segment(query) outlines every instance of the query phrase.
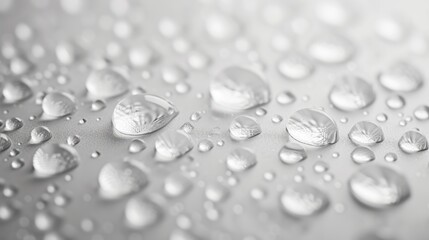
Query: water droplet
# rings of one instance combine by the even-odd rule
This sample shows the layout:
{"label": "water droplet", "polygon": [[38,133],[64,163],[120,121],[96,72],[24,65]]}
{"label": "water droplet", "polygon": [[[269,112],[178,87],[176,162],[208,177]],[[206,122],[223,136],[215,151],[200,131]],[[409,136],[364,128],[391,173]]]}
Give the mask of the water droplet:
{"label": "water droplet", "polygon": [[377,121],[382,123],[387,121],[388,120],[388,116],[386,114],[382,113],[381,113],[377,115],[376,118]]}
{"label": "water droplet", "polygon": [[207,199],[213,202],[221,202],[227,199],[229,195],[229,190],[224,185],[217,183],[213,184],[210,184],[206,186],[205,191],[205,195]]}
{"label": "water droplet", "polygon": [[349,180],[349,185],[352,196],[361,203],[371,208],[380,209],[394,206],[399,204],[406,200],[410,195],[410,188],[404,176],[391,169],[390,168],[378,165],[373,165],[361,169],[351,176]]}
{"label": "water droplet", "polygon": [[18,169],[22,168],[25,164],[24,160],[20,158],[16,159],[11,162],[11,168],[15,170]]}
{"label": "water droplet", "polygon": [[14,117],[13,118],[7,119],[5,122],[3,131],[8,132],[16,131],[16,130],[20,129],[24,125],[22,120],[20,118]]}
{"label": "water droplet", "polygon": [[190,190],[192,186],[192,182],[186,177],[180,174],[174,174],[169,176],[165,179],[164,186],[164,193],[169,197],[178,197],[182,196]]}
{"label": "water droplet", "polygon": [[256,120],[252,118],[247,116],[242,115],[233,119],[233,120],[230,125],[229,129],[230,135],[231,138],[238,141],[245,140],[256,136],[260,134],[262,130],[261,129],[260,125],[256,122]]}
{"label": "water droplet", "polygon": [[296,98],[294,94],[289,91],[284,91],[280,93],[279,93],[276,98],[277,103],[279,103],[281,105],[287,105],[291,104],[296,101]]}
{"label": "water droplet", "polygon": [[295,164],[306,159],[307,158],[307,154],[304,148],[299,145],[299,144],[288,142],[280,149],[279,154],[279,158],[283,163],[288,164]]}
{"label": "water droplet", "polygon": [[419,132],[415,131],[408,131],[401,137],[398,143],[399,148],[404,152],[409,154],[427,150],[428,148],[428,144],[427,140],[425,136]]}
{"label": "water droplet", "polygon": [[198,150],[201,152],[207,152],[211,150],[214,146],[213,142],[207,139],[203,139],[205,140],[201,140],[198,145]]}
{"label": "water droplet", "polygon": [[140,68],[148,65],[154,60],[155,54],[155,53],[151,47],[145,44],[141,44],[138,46],[133,46],[129,51],[129,55],[128,53],[129,60],[132,66],[136,68]]}
{"label": "water droplet", "polygon": [[103,99],[115,97],[123,94],[128,91],[129,87],[129,83],[127,79],[120,73],[114,70],[109,68],[104,68],[106,69],[101,69],[93,70],[88,77],[86,81],[86,87],[90,96],[94,98]]}
{"label": "water droplet", "polygon": [[74,63],[77,59],[79,54],[78,53],[78,48],[74,43],[66,41],[62,42],[61,42],[56,46],[55,50],[56,56],[59,62],[64,65],[70,65]]}
{"label": "water droplet", "polygon": [[375,155],[373,151],[369,148],[367,147],[359,146],[354,149],[351,154],[351,157],[354,162],[360,164],[370,162],[374,160],[375,160]]}
{"label": "water droplet", "polygon": [[52,135],[50,131],[47,127],[43,126],[38,126],[40,127],[36,127],[31,131],[30,136],[29,144],[39,144],[48,141],[50,138],[51,140]]}
{"label": "water droplet", "polygon": [[15,56],[17,57],[13,57],[10,62],[10,71],[15,75],[22,75],[27,73],[34,68],[33,64],[28,60],[25,58],[21,56]]}
{"label": "water droplet", "polygon": [[162,70],[161,76],[164,81],[170,84],[174,84],[183,81],[187,76],[186,72],[183,69],[176,65],[168,65],[170,66],[165,66]]}
{"label": "water droplet", "polygon": [[324,35],[320,35],[313,40],[308,47],[308,51],[311,57],[312,57],[316,60],[326,64],[337,64],[345,62],[349,60],[354,56],[355,48],[351,42],[347,39],[341,36],[332,34],[326,34]]}
{"label": "water droplet", "polygon": [[67,139],[67,144],[71,146],[73,146],[77,145],[80,141],[80,137],[77,135],[73,135],[75,136],[69,136]]}
{"label": "water droplet", "polygon": [[100,111],[106,107],[106,103],[102,100],[96,100],[91,103],[91,111],[96,112]]}
{"label": "water droplet", "polygon": [[375,28],[376,34],[381,38],[388,41],[393,42],[399,42],[403,40],[405,38],[406,34],[406,30],[402,23],[390,16],[386,16],[381,18],[376,21]]}
{"label": "water droplet", "polygon": [[134,229],[144,229],[150,227],[154,225],[160,221],[162,216],[162,212],[160,207],[152,201],[148,199],[140,197],[130,198],[125,207],[125,217],[127,226]]}
{"label": "water droplet", "polygon": [[255,154],[251,151],[245,148],[238,148],[229,153],[226,159],[226,165],[229,170],[235,172],[242,172],[247,170],[253,167],[257,164],[257,162]]}
{"label": "water droplet", "polygon": [[270,89],[266,82],[259,76],[255,73],[242,67],[233,66],[225,69],[218,74],[210,83],[210,93],[214,104],[224,110],[243,110],[252,108],[266,103],[270,101]]}
{"label": "water droplet", "polygon": [[0,223],[8,222],[10,220],[15,217],[17,213],[17,209],[16,209],[10,204],[5,203],[1,203],[0,206]]}
{"label": "water droplet", "polygon": [[406,103],[404,98],[402,96],[398,95],[393,95],[389,97],[388,97],[386,101],[386,105],[391,109],[395,110],[400,109],[404,107]]}
{"label": "water droplet", "polygon": [[316,173],[323,173],[327,171],[328,171],[329,167],[329,165],[325,162],[321,161],[317,161],[314,165],[313,168]]}
{"label": "water droplet", "polygon": [[11,141],[10,139],[6,134],[0,133],[0,153],[8,149],[8,147],[9,149],[11,145]]}
{"label": "water droplet", "polygon": [[371,122],[365,121],[361,121],[357,123],[351,128],[351,129],[348,135],[350,140],[354,143],[358,145],[370,145],[368,146],[374,145],[383,141],[384,141],[384,135],[382,129],[377,125]]}
{"label": "water droplet", "polygon": [[138,153],[146,149],[146,144],[143,140],[139,139],[134,139],[130,144],[128,148],[129,152],[135,154],[133,153]]}
{"label": "water droplet", "polygon": [[418,89],[422,86],[424,79],[422,73],[417,68],[410,64],[405,62],[397,62],[389,67],[389,68],[378,75],[378,80],[383,87],[389,90],[397,92],[409,92],[414,91]]}
{"label": "water droplet", "polygon": [[414,110],[414,114],[415,118],[421,121],[428,120],[429,118],[429,106],[425,105],[420,105]]}
{"label": "water droplet", "polygon": [[129,162],[120,161],[116,161],[105,164],[100,171],[98,177],[99,191],[101,196],[107,199],[118,199],[130,194],[138,192],[142,190],[149,182],[149,181],[145,173],[139,168],[135,166]]}
{"label": "water droplet", "polygon": [[44,97],[42,104],[42,108],[44,113],[48,116],[57,118],[72,114],[76,109],[76,105],[75,101],[74,96],[64,92],[51,92]]}
{"label": "water droplet", "polygon": [[303,217],[312,216],[320,213],[327,209],[329,205],[329,200],[326,194],[317,188],[311,185],[303,183],[296,184],[292,184],[287,186],[285,190],[281,193],[280,197],[280,201],[282,209],[288,214],[295,217]]}
{"label": "water droplet", "polygon": [[31,89],[26,83],[21,80],[11,80],[0,83],[0,91],[1,89],[0,102],[2,104],[14,104],[25,100],[29,98],[33,95],[33,93]]}
{"label": "water droplet", "polygon": [[46,144],[38,149],[35,153],[33,157],[33,165],[34,171],[36,176],[41,177],[49,177],[66,172],[78,166],[80,159],[77,151],[71,146],[64,144]]}
{"label": "water droplet", "polygon": [[277,68],[281,75],[287,79],[295,80],[299,80],[307,78],[312,75],[315,70],[315,67],[311,59],[304,55],[299,53],[290,53],[285,56],[281,58],[277,64]]}
{"label": "water droplet", "polygon": [[335,83],[332,87],[329,94],[329,98],[332,104],[337,108],[344,111],[354,111],[362,109],[367,107],[371,105],[375,100],[376,96],[374,91],[371,85],[362,79],[358,77],[352,76],[345,76],[335,82]]}
{"label": "water droplet", "polygon": [[150,133],[156,131],[165,126],[175,117],[177,116],[178,112],[174,105],[168,101],[158,96],[147,94],[135,94],[127,97],[121,100],[115,107],[112,119],[114,129],[123,134],[135,136]]}
{"label": "water droplet", "polygon": [[384,157],[385,161],[388,162],[393,162],[397,161],[397,155],[394,153],[388,152],[390,153],[386,153],[386,155]]}
{"label": "water droplet", "polygon": [[161,134],[163,135],[159,136],[155,143],[156,157],[158,161],[165,162],[170,162],[175,160],[181,157],[187,153],[187,152],[191,151],[193,147],[193,143],[191,137],[183,131],[171,131]]}
{"label": "water droplet", "polygon": [[298,111],[291,115],[288,121],[286,130],[294,139],[302,143],[317,147],[325,146],[336,143],[338,139],[337,127],[334,121],[325,113],[317,110],[305,108]]}
{"label": "water droplet", "polygon": [[220,41],[228,40],[234,37],[239,33],[240,29],[240,24],[233,17],[223,14],[219,14],[215,13],[207,16],[205,20],[205,27],[207,32],[211,38],[215,40]]}

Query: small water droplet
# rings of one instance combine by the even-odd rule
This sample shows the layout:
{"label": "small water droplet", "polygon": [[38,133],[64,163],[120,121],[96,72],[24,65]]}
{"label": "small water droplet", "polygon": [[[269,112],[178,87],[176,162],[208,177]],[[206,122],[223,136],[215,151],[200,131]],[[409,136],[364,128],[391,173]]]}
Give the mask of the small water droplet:
{"label": "small water droplet", "polygon": [[329,98],[332,104],[337,108],[344,111],[354,111],[362,109],[367,107],[371,105],[375,100],[376,96],[374,91],[371,85],[362,79],[358,77],[352,76],[345,76],[336,81],[332,87],[329,94]]}
{"label": "small water droplet", "polygon": [[52,138],[52,135],[50,131],[47,127],[43,126],[40,126],[35,128],[31,131],[30,136],[29,144],[39,144],[47,141]]}
{"label": "small water droplet", "polygon": [[386,153],[386,155],[384,157],[385,161],[388,162],[396,162],[397,160],[397,155],[395,153],[389,152],[390,153]]}
{"label": "small water droplet", "polygon": [[146,144],[143,140],[139,139],[134,139],[130,144],[128,148],[128,151],[133,154],[138,153],[146,149]]}
{"label": "small water droplet", "polygon": [[307,158],[307,154],[303,147],[302,147],[298,144],[288,142],[280,149],[279,154],[279,158],[283,163],[288,164],[295,164],[306,159]]}
{"label": "small water droplet", "polygon": [[178,197],[182,196],[190,190],[192,186],[192,182],[186,177],[180,174],[174,174],[167,177],[164,182],[164,193],[169,197]]}
{"label": "small water droplet", "polygon": [[155,203],[148,199],[140,197],[130,198],[125,207],[125,213],[126,225],[131,228],[136,229],[144,229],[153,226],[161,220],[162,214],[161,208]]}
{"label": "small water droplet", "polygon": [[351,157],[354,162],[359,164],[371,162],[371,161],[375,160],[375,155],[373,151],[370,148],[362,146],[359,146],[354,149],[351,154]]}
{"label": "small water droplet", "polygon": [[231,138],[238,141],[245,140],[254,137],[258,135],[262,132],[260,125],[256,122],[256,120],[252,118],[247,116],[242,115],[233,119],[233,120],[230,125],[229,129],[230,135]]}
{"label": "small water droplet", "polygon": [[57,118],[72,114],[76,109],[76,105],[75,101],[74,96],[64,92],[52,92],[47,94],[44,98],[42,102],[42,108],[44,113],[49,117]]}
{"label": "small water droplet", "polygon": [[193,147],[193,143],[191,137],[186,133],[182,131],[172,131],[161,134],[158,138],[155,143],[155,147],[156,155],[157,160],[163,162],[170,162],[175,160],[181,157],[187,153],[187,152],[191,151]]}
{"label": "small water droplet", "polygon": [[421,121],[428,120],[429,118],[429,106],[425,105],[420,105],[414,110],[414,114],[415,118]]}
{"label": "small water droplet", "polygon": [[226,165],[229,170],[235,172],[242,172],[247,170],[253,167],[257,164],[257,162],[255,154],[251,151],[245,148],[238,148],[229,153],[226,159]]}
{"label": "small water droplet", "polygon": [[370,145],[368,146],[374,145],[383,141],[384,141],[384,135],[382,129],[377,125],[371,122],[366,121],[362,121],[357,123],[351,128],[351,129],[348,135],[350,140],[354,143],[358,145]]}
{"label": "small water droplet", "polygon": [[207,139],[203,139],[205,140],[201,140],[198,145],[198,150],[201,152],[207,152],[211,150],[214,146],[213,142]]}
{"label": "small water droplet", "polygon": [[287,79],[294,80],[299,80],[307,78],[312,75],[315,70],[315,66],[311,59],[304,55],[299,53],[290,53],[285,56],[281,58],[277,64],[277,68],[281,75]]}

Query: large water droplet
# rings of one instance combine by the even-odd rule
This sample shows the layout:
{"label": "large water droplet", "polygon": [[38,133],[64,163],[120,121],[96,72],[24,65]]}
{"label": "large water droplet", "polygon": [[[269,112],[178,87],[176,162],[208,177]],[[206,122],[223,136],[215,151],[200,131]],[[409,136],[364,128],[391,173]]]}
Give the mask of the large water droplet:
{"label": "large water droplet", "polygon": [[40,144],[40,143],[48,141],[50,138],[51,140],[52,135],[50,131],[47,127],[43,126],[38,126],[40,127],[36,127],[31,131],[30,136],[30,138],[29,143],[32,144]]}
{"label": "large water droplet", "polygon": [[325,113],[317,110],[305,108],[297,111],[289,118],[286,129],[290,135],[296,140],[305,144],[312,145],[310,146],[320,147],[335,143],[338,139],[337,127],[334,121]]}
{"label": "large water droplet", "polygon": [[48,116],[57,118],[58,117],[62,117],[68,115],[72,113],[76,110],[76,105],[75,100],[73,96],[67,93],[63,92],[51,92],[44,97],[42,104],[42,108],[44,113]]}
{"label": "large water droplet", "polygon": [[354,162],[359,164],[371,162],[371,161],[375,160],[375,155],[373,151],[370,148],[366,147],[359,146],[354,149],[351,154],[351,157]]}
{"label": "large water droplet", "polygon": [[423,83],[424,79],[422,73],[417,68],[410,64],[405,62],[397,62],[389,67],[388,69],[379,74],[378,79],[381,85],[387,89],[392,91],[399,92],[409,92],[414,91],[420,88]]}
{"label": "large water droplet", "polygon": [[160,207],[152,201],[148,199],[140,197],[130,198],[125,207],[125,217],[127,226],[134,229],[142,229],[147,228],[154,225],[159,222],[162,216],[162,212]]}
{"label": "large water droplet", "polygon": [[250,117],[242,115],[235,118],[233,120],[230,125],[229,130],[231,138],[235,140],[245,140],[256,136],[260,134],[262,130],[261,129],[260,125],[256,122],[256,120]]}
{"label": "large water droplet", "polygon": [[235,66],[224,69],[210,82],[210,92],[213,102],[213,104],[223,110],[245,110],[260,105],[265,104],[270,101],[270,89],[266,82],[257,74],[245,68]]}
{"label": "large water droplet", "polygon": [[235,172],[242,172],[251,168],[257,164],[257,162],[255,154],[251,151],[245,148],[238,148],[229,153],[226,159],[226,165],[229,170]]}
{"label": "large water droplet", "polygon": [[376,96],[374,91],[370,84],[358,77],[352,76],[344,76],[335,83],[332,87],[329,94],[329,98],[332,104],[337,108],[344,111],[355,111],[367,107],[372,104],[375,100]]}
{"label": "large water droplet", "polygon": [[71,146],[64,144],[48,144],[39,148],[35,153],[33,157],[33,165],[34,171],[36,176],[41,177],[50,177],[70,170],[78,166],[79,162],[79,156],[77,151]]}
{"label": "large water droplet", "polygon": [[329,200],[326,194],[317,188],[311,185],[303,183],[294,184],[287,186],[283,193],[280,196],[280,200],[281,206],[284,211],[292,216],[297,217],[303,217],[312,216],[322,212],[329,206]]}
{"label": "large water droplet", "polygon": [[358,145],[374,145],[383,141],[384,139],[384,135],[382,129],[377,125],[371,122],[366,121],[362,121],[357,123],[351,128],[351,129],[348,135],[350,140],[354,143]]}
{"label": "large water droplet", "polygon": [[380,209],[389,207],[400,204],[410,196],[410,188],[404,176],[387,167],[377,165],[373,165],[361,169],[350,177],[349,184],[350,190],[353,197],[366,206],[373,208]]}
{"label": "large water droplet", "polygon": [[177,116],[178,112],[174,105],[168,101],[158,96],[147,94],[135,94],[127,97],[121,100],[116,106],[114,110],[112,120],[114,129],[123,134],[135,136],[150,133],[156,131],[165,126],[175,117]]}
{"label": "large water droplet", "polygon": [[193,149],[193,143],[191,137],[183,131],[171,131],[161,134],[163,135],[159,136],[155,143],[156,157],[158,161],[165,162],[170,162],[175,160],[186,154],[188,152]]}
{"label": "large water droplet", "polygon": [[311,59],[304,55],[299,53],[289,53],[289,54],[280,59],[276,66],[278,70],[286,79],[297,80],[308,78],[314,71],[315,67]]}
{"label": "large water droplet", "polygon": [[127,92],[129,87],[129,83],[123,75],[116,71],[112,69],[108,68],[93,70],[88,77],[86,83],[86,87],[91,97],[103,99],[110,98],[118,96]]}
{"label": "large water droplet", "polygon": [[103,166],[99,173],[98,177],[99,191],[101,196],[107,199],[117,199],[125,196],[139,191],[143,189],[149,182],[149,181],[145,173],[141,169],[134,165],[129,162],[119,161],[107,163]]}
{"label": "large water droplet", "polygon": [[295,164],[306,159],[307,158],[307,154],[304,148],[299,145],[299,144],[288,142],[280,149],[279,154],[279,158],[283,163],[288,164]]}
{"label": "large water droplet", "polygon": [[27,99],[31,97],[33,93],[31,89],[27,84],[20,80],[10,80],[2,83],[0,83],[1,94],[0,97],[0,103],[3,104],[13,104]]}
{"label": "large water droplet", "polygon": [[427,140],[425,136],[419,132],[415,131],[408,131],[401,137],[398,143],[399,148],[404,152],[407,153],[416,153],[422,151],[424,151],[428,149],[428,144]]}
{"label": "large water droplet", "polygon": [[329,34],[324,34],[326,35],[321,35],[315,38],[310,44],[308,48],[308,51],[311,57],[320,62],[328,64],[337,64],[345,62],[349,60],[354,56],[355,48],[351,42],[347,39],[341,36],[337,35]]}

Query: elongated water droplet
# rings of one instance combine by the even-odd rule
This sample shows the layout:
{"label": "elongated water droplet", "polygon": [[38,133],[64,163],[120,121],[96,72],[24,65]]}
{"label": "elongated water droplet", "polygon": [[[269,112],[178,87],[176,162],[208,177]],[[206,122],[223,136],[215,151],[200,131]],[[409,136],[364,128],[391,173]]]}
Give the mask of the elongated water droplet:
{"label": "elongated water droplet", "polygon": [[5,122],[5,125],[3,131],[8,132],[16,131],[16,130],[20,129],[24,125],[22,120],[20,118],[14,117],[9,119],[8,118]]}
{"label": "elongated water droplet", "polygon": [[11,140],[10,139],[6,134],[0,133],[0,153],[10,148],[11,144]]}
{"label": "elongated water droplet", "polygon": [[351,128],[351,129],[348,135],[350,140],[354,143],[358,145],[374,145],[383,141],[384,139],[384,135],[382,129],[377,125],[371,122],[366,121],[362,121],[357,123]]}
{"label": "elongated water droplet", "polygon": [[187,153],[187,152],[191,151],[193,147],[193,143],[191,137],[183,131],[171,131],[161,134],[163,135],[159,136],[155,143],[156,157],[158,161],[165,162],[170,162],[175,160],[181,157]]}
{"label": "elongated water droplet", "polygon": [[29,143],[32,144],[40,144],[40,143],[48,141],[50,138],[51,140],[52,135],[50,131],[47,127],[43,126],[40,126],[33,129],[30,134],[30,139]]}
{"label": "elongated water droplet", "polygon": [[409,92],[414,91],[418,89],[422,86],[424,79],[422,73],[417,68],[410,64],[405,62],[397,62],[389,67],[389,68],[378,75],[378,80],[383,87],[389,90],[397,92]]}
{"label": "elongated water droplet", "polygon": [[280,201],[282,209],[288,214],[295,217],[306,217],[315,215],[320,213],[327,209],[330,202],[326,194],[317,188],[311,185],[303,183],[293,184],[287,186],[285,190],[281,193],[280,197]]}
{"label": "elongated water droplet", "polygon": [[345,62],[349,60],[354,56],[355,48],[351,42],[347,39],[341,36],[332,34],[323,34],[325,35],[320,35],[315,38],[310,44],[308,48],[308,51],[311,57],[318,61],[322,63],[329,64],[337,64]]}
{"label": "elongated water droplet", "polygon": [[42,108],[44,113],[49,116],[54,117],[56,118],[65,116],[73,113],[76,109],[76,105],[75,101],[74,96],[64,92],[51,92],[45,96],[42,102]]}
{"label": "elongated water droplet", "polygon": [[399,148],[404,152],[407,153],[416,153],[422,151],[424,151],[428,149],[428,144],[427,140],[425,136],[419,132],[415,131],[408,131],[401,137],[398,143]]}
{"label": "elongated water droplet", "polygon": [[229,153],[226,159],[226,165],[228,169],[229,170],[235,172],[242,172],[247,170],[253,167],[257,164],[257,162],[255,154],[251,151],[245,148],[238,148]]}
{"label": "elongated water droplet", "polygon": [[243,140],[245,140],[256,136],[260,134],[262,130],[261,129],[260,125],[256,122],[256,120],[252,118],[247,116],[242,115],[233,119],[233,120],[230,125],[229,129],[230,135],[231,138],[238,141]]}
{"label": "elongated water droplet", "polygon": [[270,101],[270,89],[266,82],[257,74],[247,69],[240,67],[234,66],[225,69],[218,74],[210,83],[210,93],[215,107],[218,107],[222,110],[243,110],[255,107],[259,105],[265,104]]}
{"label": "elongated water droplet", "polygon": [[161,208],[155,203],[148,199],[140,197],[130,198],[125,207],[125,213],[126,225],[131,228],[136,229],[144,229],[153,226],[161,220],[162,214]]}
{"label": "elongated water droplet", "polygon": [[352,196],[361,203],[369,207],[379,209],[395,206],[406,200],[410,195],[410,187],[405,177],[393,170],[387,167],[378,165],[373,165],[361,169],[351,176],[349,180],[349,186]]}
{"label": "elongated water droplet", "polygon": [[304,55],[299,53],[290,53],[285,56],[281,58],[277,64],[277,68],[281,75],[287,79],[294,80],[298,80],[307,78],[312,75],[315,70],[315,66],[311,59]]}
{"label": "elongated water droplet", "polygon": [[372,104],[375,100],[376,96],[374,91],[371,85],[362,79],[358,77],[352,76],[344,76],[335,83],[332,87],[329,94],[329,98],[332,104],[337,108],[344,111],[354,111],[365,108]]}
{"label": "elongated water droplet", "polygon": [[39,148],[35,153],[33,157],[33,166],[35,175],[39,177],[49,177],[66,172],[78,166],[80,159],[77,151],[72,147],[68,145],[64,144],[48,144]]}
{"label": "elongated water droplet", "polygon": [[103,99],[115,97],[123,94],[128,91],[129,87],[129,83],[127,79],[120,73],[112,69],[108,68],[93,70],[88,77],[86,81],[86,87],[90,96],[94,98]]}
{"label": "elongated water droplet", "polygon": [[371,162],[371,161],[375,160],[375,155],[373,151],[369,148],[367,147],[359,146],[354,149],[351,154],[351,157],[354,162],[359,164]]}
{"label": "elongated water droplet", "polygon": [[112,120],[114,129],[123,134],[135,136],[150,133],[156,131],[165,126],[175,117],[178,115],[178,111],[173,104],[162,98],[154,95],[146,94],[135,94],[127,97],[121,100],[116,106],[114,110]]}
{"label": "elongated water droplet", "polygon": [[146,145],[144,141],[140,139],[134,139],[130,144],[128,149],[130,153],[138,153],[146,149]]}
{"label": "elongated water droplet", "polygon": [[33,93],[30,87],[24,82],[20,80],[11,80],[0,83],[0,91],[1,89],[0,102],[2,104],[12,104],[17,103],[21,101],[23,101],[29,98],[33,95]]}
{"label": "elongated water droplet", "polygon": [[307,158],[307,154],[304,148],[299,145],[299,144],[288,142],[280,149],[279,153],[279,157],[280,161],[286,164],[295,164],[306,159]]}
{"label": "elongated water droplet", "polygon": [[296,140],[305,144],[312,145],[310,146],[320,147],[336,143],[338,139],[337,127],[335,123],[326,113],[316,110],[306,108],[297,111],[289,118],[286,129],[290,135]]}
{"label": "elongated water droplet", "polygon": [[129,162],[120,161],[116,161],[105,164],[100,171],[98,177],[99,191],[101,196],[107,199],[116,199],[121,198],[127,195],[141,191],[149,182],[145,172],[144,172],[139,168]]}

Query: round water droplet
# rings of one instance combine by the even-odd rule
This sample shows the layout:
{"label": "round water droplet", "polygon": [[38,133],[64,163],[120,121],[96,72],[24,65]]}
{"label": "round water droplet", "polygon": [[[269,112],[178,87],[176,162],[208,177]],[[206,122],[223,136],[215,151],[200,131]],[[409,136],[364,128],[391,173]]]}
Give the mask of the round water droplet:
{"label": "round water droplet", "polygon": [[205,191],[205,195],[207,199],[213,202],[221,202],[228,198],[229,194],[229,189],[224,186],[218,183],[214,183],[216,184],[210,184],[206,186]]}
{"label": "round water droplet", "polygon": [[108,68],[93,70],[88,77],[86,81],[86,87],[90,96],[94,98],[104,99],[118,96],[128,91],[129,87],[129,83],[127,79],[123,75],[116,71],[112,69]]}
{"label": "round water droplet", "polygon": [[371,208],[380,209],[394,206],[399,204],[406,200],[410,195],[410,187],[405,177],[390,168],[378,165],[373,165],[361,169],[351,176],[349,180],[349,186],[352,196],[361,203]]}
{"label": "round water droplet", "polygon": [[142,229],[150,227],[154,225],[160,221],[162,216],[162,212],[160,207],[152,201],[148,199],[140,197],[130,198],[125,207],[125,213],[126,225],[131,228],[136,229]]}
{"label": "round water droplet", "polygon": [[329,34],[324,35],[320,35],[313,40],[308,47],[308,51],[311,57],[318,61],[322,63],[329,64],[337,64],[345,62],[349,60],[354,56],[355,48],[351,42],[347,39],[341,36],[337,35]]}
{"label": "round water droplet", "polygon": [[421,121],[428,120],[429,118],[429,106],[425,105],[420,105],[414,110],[414,114],[415,118]]}
{"label": "round water droplet", "polygon": [[106,107],[106,103],[102,100],[96,100],[91,103],[91,111],[96,112],[97,112],[105,108]]}
{"label": "round water droplet", "polygon": [[68,115],[72,113],[76,110],[76,105],[75,100],[73,96],[67,93],[63,92],[51,92],[45,96],[42,102],[42,108],[44,113],[49,116],[54,117],[62,117]]}
{"label": "round water droplet", "polygon": [[279,103],[281,105],[287,105],[291,104],[296,101],[296,97],[295,96],[292,92],[288,91],[284,91],[280,93],[279,93],[276,98],[277,103]]}
{"label": "round water droplet", "polygon": [[397,92],[409,92],[417,90],[422,86],[424,79],[422,73],[417,68],[410,64],[405,62],[397,62],[389,67],[389,68],[378,75],[378,80],[383,87],[389,90]]}
{"label": "round water droplet", "polygon": [[10,139],[6,134],[0,133],[0,153],[10,148],[11,144],[11,140]]}
{"label": "round water droplet", "polygon": [[33,129],[30,134],[30,139],[29,143],[32,144],[39,144],[48,141],[50,138],[51,140],[52,135],[50,131],[47,127],[43,126],[40,126]]}
{"label": "round water droplet", "polygon": [[308,78],[315,71],[315,67],[311,59],[304,55],[299,53],[289,53],[289,54],[281,58],[277,64],[277,68],[281,75],[285,77],[286,79],[297,80]]}
{"label": "round water droplet", "polygon": [[133,67],[138,68],[143,67],[148,65],[153,61],[155,53],[154,52],[150,46],[144,44],[142,45],[132,47],[129,51],[128,57],[130,62]]}
{"label": "round water droplet", "polygon": [[128,162],[120,161],[116,161],[105,164],[100,171],[98,177],[99,190],[101,196],[107,199],[117,199],[133,193],[139,192],[141,190],[149,183],[149,181],[145,173],[139,168]]}
{"label": "round water droplet", "polygon": [[121,100],[116,106],[114,110],[112,120],[114,129],[123,134],[135,136],[150,133],[156,131],[165,126],[175,117],[177,116],[178,112],[174,105],[168,101],[158,96],[147,94],[135,94],[127,97]]}
{"label": "round water droplet", "polygon": [[130,144],[128,149],[130,153],[138,153],[146,149],[146,144],[143,140],[139,139],[134,139]]}
{"label": "round water droplet", "polygon": [[376,96],[374,91],[371,85],[362,79],[358,77],[352,76],[345,76],[335,82],[335,83],[332,87],[329,94],[329,98],[332,104],[337,108],[344,111],[354,111],[365,108],[371,105],[375,100]]}
{"label": "round water droplet", "polygon": [[238,148],[229,153],[226,159],[226,165],[229,170],[235,172],[242,172],[247,170],[253,167],[257,164],[257,162],[255,154],[251,151],[247,149],[243,148]]}
{"label": "round water droplet", "polygon": [[218,107],[222,110],[243,110],[255,107],[259,105],[265,104],[270,101],[270,89],[266,82],[257,74],[245,68],[235,66],[224,69],[210,82],[210,92],[214,105]]}
{"label": "round water droplet", "polygon": [[362,121],[357,123],[351,128],[351,129],[348,135],[350,140],[354,143],[358,145],[370,145],[368,146],[374,145],[383,141],[384,141],[384,135],[382,129],[377,125],[371,122],[366,121]]}
{"label": "round water droplet", "polygon": [[198,145],[198,150],[201,152],[207,152],[211,150],[214,146],[213,142],[207,139],[203,139],[205,140],[201,140]]}
{"label": "round water droplet", "polygon": [[354,149],[351,154],[351,157],[354,162],[360,164],[370,162],[374,160],[375,160],[375,155],[373,151],[370,148],[366,147],[359,146]]}
{"label": "round water droplet", "polygon": [[0,99],[0,103],[3,104],[13,104],[25,100],[29,98],[33,95],[33,93],[30,87],[24,82],[20,80],[11,80],[0,83],[0,94],[1,92]]}
{"label": "round water droplet", "polygon": [[338,139],[337,127],[335,123],[326,113],[316,110],[306,108],[297,111],[289,118],[286,129],[290,135],[296,140],[305,144],[317,147],[325,146],[336,143]]}
{"label": "round water droplet", "polygon": [[17,130],[23,127],[23,122],[20,118],[14,117],[6,120],[4,126],[5,124],[3,131],[8,132],[16,131]]}
{"label": "round water droplet", "polygon": [[66,65],[70,65],[74,63],[77,60],[78,56],[78,51],[77,47],[74,43],[65,41],[61,42],[56,46],[55,51],[58,60],[61,64]]}
{"label": "round water droplet", "polygon": [[33,157],[33,165],[34,171],[36,176],[41,177],[49,177],[66,172],[78,166],[79,162],[79,156],[77,151],[72,147],[68,145],[64,144],[48,144],[39,148],[35,153]]}
{"label": "round water droplet", "polygon": [[173,65],[168,65],[170,66],[165,66],[162,70],[161,76],[164,81],[170,84],[174,84],[184,80],[187,76],[186,72],[181,68],[179,66]]}
{"label": "round water droplet", "polygon": [[402,96],[398,95],[393,95],[389,97],[388,97],[386,101],[386,105],[391,109],[395,110],[400,109],[404,107],[406,103],[404,98]]}
{"label": "round water droplet", "polygon": [[307,154],[304,148],[299,145],[299,144],[288,142],[280,149],[279,153],[279,157],[280,161],[286,164],[295,164],[306,159],[307,158]]}
{"label": "round water droplet", "polygon": [[397,161],[397,155],[394,153],[390,153],[392,152],[388,153],[384,156],[385,161],[388,162],[393,162]]}
{"label": "round water droplet", "polygon": [[428,149],[428,144],[427,140],[425,136],[419,132],[415,131],[408,131],[401,137],[398,143],[399,148],[404,152],[409,154],[424,151]]}
{"label": "round water droplet", "polygon": [[260,134],[262,130],[261,129],[260,125],[252,118],[247,116],[242,115],[235,118],[234,118],[230,125],[229,129],[230,135],[231,138],[238,141],[243,140],[245,140],[256,136]]}
{"label": "round water droplet", "polygon": [[240,26],[238,22],[233,17],[223,14],[219,14],[215,13],[207,16],[205,20],[205,27],[207,32],[212,39],[220,41],[227,40],[228,40],[234,37],[238,34],[240,30]]}
{"label": "round water droplet", "polygon": [[282,209],[288,214],[295,217],[304,217],[313,216],[322,212],[328,208],[330,202],[326,194],[317,188],[311,185],[303,183],[296,184],[288,185],[285,190],[281,193],[280,197],[280,201]]}
{"label": "round water droplet", "polygon": [[161,134],[163,135],[159,136],[155,143],[156,157],[158,161],[165,162],[170,162],[175,160],[181,157],[187,153],[187,152],[191,151],[193,147],[193,143],[191,137],[183,131],[171,131]]}
{"label": "round water droplet", "polygon": [[192,186],[192,182],[186,177],[180,174],[175,174],[170,176],[169,176],[165,179],[164,186],[164,193],[169,197],[178,197],[182,196],[190,190]]}

